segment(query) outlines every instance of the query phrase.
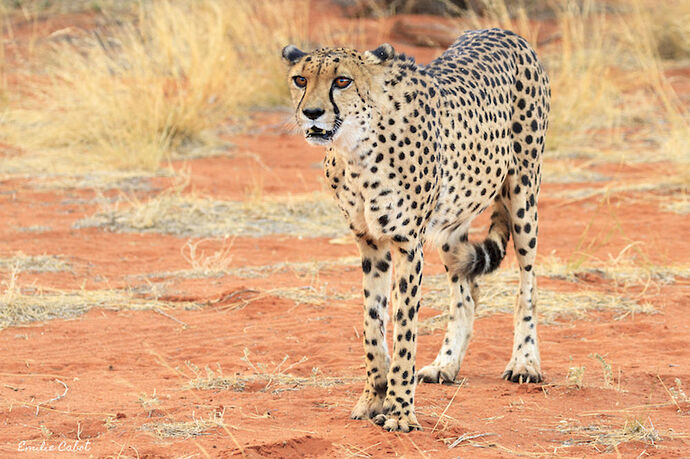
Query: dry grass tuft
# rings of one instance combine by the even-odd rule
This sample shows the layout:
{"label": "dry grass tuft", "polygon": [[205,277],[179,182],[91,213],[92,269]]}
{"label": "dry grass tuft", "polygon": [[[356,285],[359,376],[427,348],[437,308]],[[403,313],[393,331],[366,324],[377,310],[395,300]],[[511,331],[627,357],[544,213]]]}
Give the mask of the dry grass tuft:
{"label": "dry grass tuft", "polygon": [[[171,304],[152,299],[145,299],[134,296],[132,292],[117,290],[88,290],[66,291],[30,286],[21,287],[17,283],[18,270],[13,270],[7,279],[1,283],[6,287],[0,298],[0,329],[38,321],[73,318],[83,314],[92,308],[97,307],[113,310],[138,310],[151,309],[158,310],[170,308]],[[174,303],[175,308],[194,309],[201,307],[197,304],[189,302]]]}
{"label": "dry grass tuft", "polygon": [[208,252],[203,248],[204,244],[215,241],[210,238],[206,238],[195,241],[188,240],[182,248],[181,251],[183,257],[192,267],[190,271],[198,277],[213,277],[227,273],[232,262],[231,250],[234,242],[234,238],[230,240],[226,237],[221,240],[221,245],[219,249]]}
{"label": "dry grass tuft", "polygon": [[291,272],[301,277],[315,277],[322,273],[342,272],[343,268],[353,268],[361,265],[361,261],[360,257],[343,257],[338,259],[306,262],[284,262],[270,265],[260,266],[252,266],[239,268],[229,271],[229,275],[246,278],[258,278],[267,277],[274,274],[287,272]]}
{"label": "dry grass tuft", "polygon": [[584,365],[579,367],[573,367],[569,368],[567,373],[566,380],[568,385],[574,386],[580,390],[584,385],[584,381],[585,369]]}
{"label": "dry grass tuft", "polygon": [[588,355],[591,359],[596,359],[601,365],[603,373],[604,387],[607,388],[613,388],[613,373],[611,365],[604,359],[604,357],[597,353]]}
{"label": "dry grass tuft", "polygon": [[349,232],[341,214],[330,198],[319,193],[276,198],[265,198],[248,202],[219,201],[199,197],[193,194],[183,194],[179,189],[165,192],[147,201],[143,202],[134,197],[127,197],[113,205],[105,204],[103,209],[93,216],[77,222],[74,228],[97,227],[116,232],[139,232],[168,234],[191,237],[224,237],[229,235],[255,237],[279,234],[308,237],[337,237]]}
{"label": "dry grass tuft", "polygon": [[22,272],[31,272],[35,273],[46,272],[57,272],[72,271],[71,265],[59,256],[48,255],[28,256],[21,252],[18,252],[11,257],[7,258],[0,258],[0,270]]}
{"label": "dry grass tuft", "polygon": [[128,9],[135,0],[4,0],[0,6],[0,11],[4,10],[4,13],[8,15],[16,14],[32,20],[59,14],[81,12],[91,12],[96,13],[106,10],[111,12],[120,9]]}
{"label": "dry grass tuft", "polygon": [[569,183],[592,182],[602,182],[609,181],[610,177],[605,176],[588,168],[588,164],[580,165],[571,160],[551,160],[547,158],[544,162],[542,167],[544,183]]}
{"label": "dry grass tuft", "polygon": [[656,285],[667,285],[675,283],[678,279],[690,277],[690,264],[668,265],[659,266],[649,263],[643,256],[636,254],[630,254],[633,244],[624,249],[615,257],[610,256],[606,259],[597,259],[590,256],[584,258],[577,253],[573,253],[573,259],[564,261],[553,255],[544,257],[540,260],[537,270],[540,275],[572,282],[578,282],[586,275],[595,275],[603,279],[613,281],[615,285],[624,289],[631,287],[648,287]]}
{"label": "dry grass tuft", "polygon": [[303,304],[316,305],[322,305],[326,303],[331,303],[335,301],[350,301],[360,297],[360,291],[343,292],[328,288],[326,284],[318,288],[312,285],[298,287],[284,287],[266,290],[247,298],[243,298],[235,302],[225,305],[224,308],[233,310],[238,309],[242,309],[250,304],[267,297],[274,297],[283,298],[293,302],[297,305]]}
{"label": "dry grass tuft", "polygon": [[679,214],[684,215],[690,214],[690,200],[687,194],[683,194],[681,198],[677,200],[671,200],[665,201],[661,203],[661,208],[667,211]]}
{"label": "dry grass tuft", "polygon": [[576,437],[571,439],[566,442],[567,446],[578,445],[590,445],[599,451],[599,447],[604,447],[606,452],[616,451],[619,445],[632,442],[638,442],[654,446],[663,439],[649,418],[646,423],[636,418],[628,418],[620,428],[612,429],[607,426],[596,425],[582,426],[569,426],[564,420],[558,428],[559,432],[570,435],[576,435]]}
{"label": "dry grass tuft", "polygon": [[646,25],[650,28],[651,40],[655,51],[662,58],[668,60],[681,60],[690,58],[690,6],[685,0],[668,0],[664,2],[663,8],[659,8],[658,2],[648,1],[642,4],[643,10],[649,20]]}
{"label": "dry grass tuft", "polygon": [[[549,4],[556,21],[556,29],[545,28],[550,35],[543,34],[540,25],[528,18],[528,9],[524,5],[514,6],[505,0],[485,1],[484,17],[470,16],[470,23],[475,27],[499,26],[513,30],[524,36],[536,47],[546,66],[552,85],[552,107],[547,147],[549,157],[583,156],[612,161],[673,161],[685,166],[673,174],[689,176],[688,157],[683,152],[690,134],[690,118],[686,104],[682,103],[664,75],[664,56],[682,59],[689,54],[690,6],[681,0],[668,2],[662,8],[655,2],[643,0],[606,4],[592,0],[553,2]],[[634,144],[635,154],[629,154]]]}
{"label": "dry grass tuft", "polygon": [[674,379],[675,386],[669,387],[668,390],[670,396],[673,402],[677,407],[680,413],[690,413],[690,396],[687,395],[683,388],[682,381],[678,378]]}
{"label": "dry grass tuft", "polygon": [[225,377],[219,364],[215,372],[208,366],[205,367],[205,374],[195,365],[190,362],[185,362],[186,366],[194,373],[195,378],[189,381],[185,388],[203,390],[212,390],[216,391],[225,390],[231,390],[239,392],[244,390],[246,381],[238,377]]}
{"label": "dry grass tuft", "polygon": [[360,257],[343,257],[331,260],[304,262],[282,262],[269,265],[247,266],[217,271],[207,271],[193,269],[181,270],[169,272],[150,273],[144,276],[150,278],[168,278],[172,277],[181,278],[200,278],[230,276],[244,278],[266,278],[277,274],[288,273],[292,273],[301,278],[314,278],[323,273],[332,273],[336,271],[340,272],[344,269],[352,269],[361,265]]}
{"label": "dry grass tuft", "polygon": [[161,178],[168,180],[174,180],[177,172],[171,168],[161,168],[154,171],[133,170],[127,171],[97,171],[81,173],[66,168],[58,172],[58,167],[48,166],[50,172],[40,174],[38,170],[31,168],[33,161],[29,155],[17,157],[12,169],[4,169],[0,165],[0,174],[5,174],[14,178],[30,178],[32,187],[39,190],[72,189],[90,189],[98,191],[117,190],[127,193],[142,192],[151,192],[156,189],[150,179]]}
{"label": "dry grass tuft", "polygon": [[144,424],[140,430],[151,432],[161,439],[168,439],[172,438],[185,439],[202,435],[211,430],[225,427],[224,418],[224,410],[222,411],[215,411],[209,415],[208,419],[198,419],[193,416],[192,421],[166,422],[159,422]]}
{"label": "dry grass tuft", "polygon": [[297,304],[309,304],[318,305],[335,301],[347,301],[359,298],[360,294],[359,290],[348,292],[341,292],[336,290],[328,289],[325,285],[318,288],[310,285],[302,287],[290,287],[273,289],[263,292],[267,295],[287,299]]}
{"label": "dry grass tuft", "polygon": [[[608,294],[591,290],[582,290],[566,292],[559,292],[540,287],[538,301],[540,322],[551,323],[560,318],[584,318],[588,311],[616,311],[622,314],[651,313],[655,309],[648,303],[640,303],[628,297]],[[518,277],[516,270],[510,269],[501,269],[481,279],[481,292],[476,314],[480,317],[500,313],[513,313]],[[448,309],[448,292],[447,279],[445,275],[425,276],[423,282],[424,292],[424,305],[444,312]],[[447,312],[420,322],[420,333],[445,327],[447,320]]]}
{"label": "dry grass tuft", "polygon": [[317,367],[312,368],[311,376],[307,377],[296,376],[288,372],[293,368],[309,360],[305,356],[298,361],[284,367],[290,357],[286,355],[277,365],[273,364],[273,369],[269,370],[269,364],[253,363],[249,358],[249,351],[245,348],[243,360],[254,373],[242,374],[238,373],[233,376],[224,376],[219,364],[215,371],[206,366],[204,372],[191,362],[185,362],[186,366],[195,375],[185,387],[189,389],[210,390],[231,390],[239,392],[244,391],[247,385],[257,383],[265,385],[260,390],[266,392],[278,393],[290,390],[298,390],[303,387],[318,387],[322,388],[358,382],[363,378],[345,377],[328,377],[323,375]]}
{"label": "dry grass tuft", "polygon": [[34,57],[40,60],[43,77],[31,79],[31,97],[12,100],[0,126],[0,130],[11,144],[27,149],[46,159],[68,164],[75,170],[112,169],[133,169],[154,170],[174,151],[212,147],[218,138],[212,131],[230,116],[243,116],[250,107],[274,104],[285,96],[284,71],[278,51],[288,42],[304,43],[308,2],[280,0],[269,2],[253,2],[249,0],[162,0],[154,2],[131,2],[132,14],[93,31],[63,32],[69,37],[51,36],[46,47]]}
{"label": "dry grass tuft", "polygon": [[142,408],[148,412],[148,417],[150,417],[154,409],[160,404],[160,400],[158,398],[154,388],[153,394],[149,395],[145,393],[140,394],[137,401],[142,407]]}

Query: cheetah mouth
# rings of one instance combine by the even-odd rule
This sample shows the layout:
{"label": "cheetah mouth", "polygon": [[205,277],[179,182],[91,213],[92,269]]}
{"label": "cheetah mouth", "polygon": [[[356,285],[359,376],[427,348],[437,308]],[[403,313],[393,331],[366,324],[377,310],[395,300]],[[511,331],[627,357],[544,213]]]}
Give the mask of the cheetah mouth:
{"label": "cheetah mouth", "polygon": [[331,142],[334,138],[337,133],[339,128],[342,123],[338,117],[334,124],[333,129],[329,130],[326,130],[316,126],[316,125],[311,126],[306,132],[306,138],[310,143],[319,144],[325,144]]}
{"label": "cheetah mouth", "polygon": [[336,131],[335,129],[331,130],[325,130],[320,128],[313,126],[307,130],[306,135],[307,139],[310,139],[318,141],[331,141]]}

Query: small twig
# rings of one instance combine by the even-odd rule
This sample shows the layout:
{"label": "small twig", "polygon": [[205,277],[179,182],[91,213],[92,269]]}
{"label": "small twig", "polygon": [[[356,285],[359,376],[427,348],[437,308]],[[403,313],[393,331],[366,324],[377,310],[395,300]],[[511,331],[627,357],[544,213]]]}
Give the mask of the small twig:
{"label": "small twig", "polygon": [[448,446],[448,449],[451,449],[455,447],[461,443],[469,440],[486,436],[493,435],[498,435],[495,433],[485,433],[472,435],[468,435],[468,433],[465,433],[456,439],[452,444]]}
{"label": "small twig", "polygon": [[437,427],[441,420],[445,415],[447,411],[451,405],[459,390],[463,385],[465,381],[465,379],[463,379],[458,386],[458,387],[455,392],[448,404],[442,413],[439,417],[431,432],[432,433],[434,433]]}
{"label": "small twig", "polygon": [[307,356],[303,356],[299,361],[294,363],[290,365],[281,372],[283,374],[285,374],[290,370],[296,366],[301,364],[307,361],[308,359],[308,357]]}
{"label": "small twig", "polygon": [[676,406],[678,410],[678,412],[682,412],[682,410],[676,399],[673,395],[669,390],[663,381],[657,373],[657,377],[668,394],[672,401]]}
{"label": "small twig", "polygon": [[260,293],[259,291],[251,289],[241,289],[243,290],[238,290],[234,292],[232,292],[216,300],[216,302],[219,302],[228,300],[236,296],[246,293]]}
{"label": "small twig", "polygon": [[55,378],[54,381],[60,383],[65,389],[65,390],[62,394],[55,397],[47,401],[39,403],[36,406],[36,417],[39,413],[39,410],[41,405],[48,404],[55,401],[59,400],[65,397],[68,391],[69,390],[67,385],[59,379]]}
{"label": "small twig", "polygon": [[158,313],[182,325],[184,329],[188,328],[188,324],[187,324],[172,316],[166,313],[160,309],[158,308],[154,308],[153,310]]}

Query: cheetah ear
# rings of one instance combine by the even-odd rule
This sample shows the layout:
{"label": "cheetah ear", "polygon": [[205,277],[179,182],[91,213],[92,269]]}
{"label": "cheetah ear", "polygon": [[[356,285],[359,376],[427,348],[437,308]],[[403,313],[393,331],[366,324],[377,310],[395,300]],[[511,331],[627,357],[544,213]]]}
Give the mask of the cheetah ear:
{"label": "cheetah ear", "polygon": [[366,62],[372,64],[381,64],[389,60],[394,57],[395,53],[394,48],[390,44],[386,43],[373,50],[369,51],[365,51],[364,56]]}
{"label": "cheetah ear", "polygon": [[288,62],[289,64],[293,65],[300,61],[306,54],[306,53],[297,48],[295,45],[288,45],[283,48],[282,52],[282,56],[284,60]]}

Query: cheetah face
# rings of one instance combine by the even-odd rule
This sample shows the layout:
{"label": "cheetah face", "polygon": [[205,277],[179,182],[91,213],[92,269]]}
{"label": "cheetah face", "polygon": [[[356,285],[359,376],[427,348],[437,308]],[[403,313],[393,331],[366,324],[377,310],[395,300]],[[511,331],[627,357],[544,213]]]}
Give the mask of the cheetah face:
{"label": "cheetah face", "polygon": [[376,92],[371,89],[383,70],[382,63],[393,57],[393,48],[389,45],[384,45],[376,50],[361,54],[354,50],[342,48],[323,48],[307,54],[290,44],[282,50],[283,59],[289,64],[288,79],[297,124],[308,142],[313,145],[333,145],[341,150],[352,151],[369,129]]}

